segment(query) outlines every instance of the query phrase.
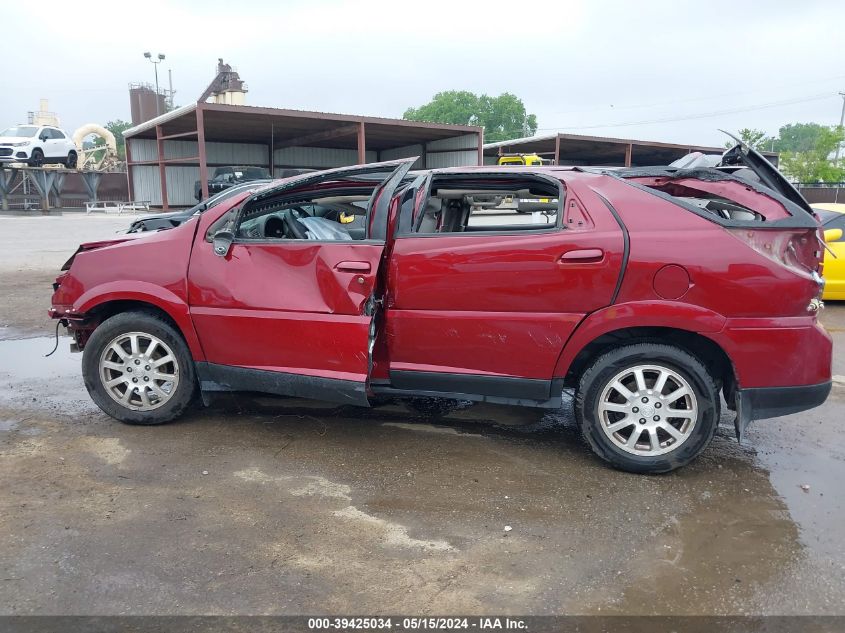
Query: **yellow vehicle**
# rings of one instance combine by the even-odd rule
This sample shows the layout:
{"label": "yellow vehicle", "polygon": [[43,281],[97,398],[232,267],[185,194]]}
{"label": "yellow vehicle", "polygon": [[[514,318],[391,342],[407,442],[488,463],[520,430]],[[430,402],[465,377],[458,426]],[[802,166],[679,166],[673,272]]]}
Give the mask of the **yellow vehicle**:
{"label": "yellow vehicle", "polygon": [[811,207],[819,215],[824,231],[824,236],[827,247],[824,257],[823,276],[825,280],[825,287],[822,299],[828,300],[845,300],[845,235],[845,204],[816,204]]}
{"label": "yellow vehicle", "polygon": [[497,164],[502,165],[519,166],[523,165],[534,166],[539,166],[551,164],[550,159],[544,159],[535,153],[530,154],[506,154],[499,156]]}

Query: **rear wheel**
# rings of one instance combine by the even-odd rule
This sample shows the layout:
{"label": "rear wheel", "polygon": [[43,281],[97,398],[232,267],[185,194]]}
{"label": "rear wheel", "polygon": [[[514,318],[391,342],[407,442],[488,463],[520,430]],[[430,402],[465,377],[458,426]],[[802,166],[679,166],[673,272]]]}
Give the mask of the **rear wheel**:
{"label": "rear wheel", "polygon": [[108,415],[129,424],[152,425],[167,422],[179,416],[190,403],[197,391],[194,364],[187,346],[179,333],[167,322],[154,314],[143,312],[128,312],[116,315],[106,320],[94,331],[85,347],[82,364],[85,385],[94,402]]}
{"label": "rear wheel", "polygon": [[29,165],[35,167],[41,167],[44,163],[44,155],[42,149],[37,148],[32,151],[31,156],[29,160]]}
{"label": "rear wheel", "polygon": [[77,153],[74,151],[69,152],[65,165],[68,169],[72,169],[76,168],[78,159]]}
{"label": "rear wheel", "polygon": [[598,456],[620,469],[640,473],[659,473],[668,472],[686,464],[699,455],[711,441],[719,421],[719,394],[713,379],[700,361],[681,348],[659,344],[633,344],[616,349],[599,357],[582,375],[575,403],[575,410],[583,435]]}

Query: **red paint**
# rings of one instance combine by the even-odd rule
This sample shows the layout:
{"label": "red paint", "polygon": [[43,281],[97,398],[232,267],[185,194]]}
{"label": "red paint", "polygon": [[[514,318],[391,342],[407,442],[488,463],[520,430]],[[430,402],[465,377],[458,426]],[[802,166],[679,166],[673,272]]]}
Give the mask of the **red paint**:
{"label": "red paint", "polygon": [[685,268],[674,264],[669,264],[658,270],[653,279],[653,286],[656,294],[663,299],[672,300],[680,299],[689,289],[690,285],[690,278]]}
{"label": "red paint", "polygon": [[[807,385],[830,380],[831,340],[806,308],[819,289],[802,266],[785,266],[751,247],[751,236],[729,230],[612,176],[551,168],[539,171],[562,180],[566,229],[539,232],[461,233],[394,237],[390,228],[386,242],[328,242],[294,241],[235,243],[226,258],[215,256],[205,233],[239,198],[173,230],[89,245],[78,254],[53,297],[52,317],[71,317],[71,328],[89,331],[97,325],[97,309],[114,300],[146,302],[166,312],[184,334],[194,358],[220,364],[355,381],[389,380],[389,370],[436,372],[549,380],[565,376],[576,355],[598,337],[621,329],[651,326],[694,332],[718,344],[731,360],[740,387]],[[777,201],[736,183],[711,183],[687,179],[671,185],[683,190],[730,195],[776,218],[786,213]],[[763,246],[778,235],[794,242],[800,261],[818,265],[813,230],[767,230],[753,232]],[[385,297],[378,319],[372,370],[368,353],[371,321],[364,307],[373,293]],[[629,253],[624,263],[625,233],[602,198],[610,202],[628,233]],[[497,168],[461,168],[450,172],[495,173]],[[394,227],[398,205],[394,200],[388,226]],[[670,187],[665,183],[640,179],[640,183]]]}

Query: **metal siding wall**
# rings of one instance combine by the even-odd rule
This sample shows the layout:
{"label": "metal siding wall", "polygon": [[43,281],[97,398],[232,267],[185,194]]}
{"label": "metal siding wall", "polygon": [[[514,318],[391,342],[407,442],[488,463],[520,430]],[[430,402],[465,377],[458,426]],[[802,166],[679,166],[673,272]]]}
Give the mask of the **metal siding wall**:
{"label": "metal siding wall", "polygon": [[431,153],[427,154],[427,167],[432,169],[449,167],[468,166],[477,165],[478,157],[477,149],[470,151],[455,151],[439,153]]}
{"label": "metal siding wall", "polygon": [[130,147],[131,156],[133,161],[141,161],[158,160],[156,141],[151,139],[137,139],[133,138],[128,140]]}
{"label": "metal siding wall", "polygon": [[162,205],[159,170],[157,166],[131,166],[134,192],[134,199],[140,201],[148,201],[153,205],[158,206]]}
{"label": "metal siding wall", "polygon": [[425,167],[423,151],[425,150],[422,144],[415,144],[381,151],[381,161],[386,161],[415,156],[419,156],[420,159],[414,163],[413,168],[417,169],[421,169]]}
{"label": "metal siding wall", "polygon": [[[268,162],[268,149],[266,145],[259,144],[206,142],[207,162],[212,165],[249,165],[266,166]],[[165,159],[198,157],[198,142],[191,140],[166,140],[164,143]],[[157,141],[153,139],[128,139],[130,146],[133,161],[153,161],[158,160]]]}
{"label": "metal siding wall", "polygon": [[466,150],[473,149],[477,151],[478,145],[478,135],[474,133],[470,134],[433,141],[428,144],[428,151],[455,150]]}
{"label": "metal siding wall", "polygon": [[193,206],[197,202],[193,195],[195,182],[199,179],[199,168],[192,166],[166,166],[166,176],[168,196],[168,201],[171,206]]}
{"label": "metal siding wall", "polygon": [[[308,147],[289,147],[274,151],[274,165],[282,167],[332,168],[358,164],[357,150]],[[377,151],[367,151],[365,157],[367,162],[377,162]]]}

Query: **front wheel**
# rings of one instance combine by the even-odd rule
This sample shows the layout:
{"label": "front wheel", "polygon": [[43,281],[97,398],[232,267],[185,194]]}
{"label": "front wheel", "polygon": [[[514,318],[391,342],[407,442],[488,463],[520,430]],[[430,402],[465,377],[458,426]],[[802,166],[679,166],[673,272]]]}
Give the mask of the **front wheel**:
{"label": "front wheel", "polygon": [[35,167],[39,167],[43,166],[44,162],[44,154],[42,150],[37,148],[32,151],[31,156],[29,161],[29,165]]}
{"label": "front wheel", "polygon": [[94,402],[108,415],[128,424],[151,425],[165,423],[179,416],[190,403],[196,393],[196,378],[194,364],[187,345],[177,330],[162,318],[148,312],[127,312],[108,318],[95,329],[84,349],[82,366],[85,385]]}
{"label": "front wheel", "polygon": [[78,157],[76,151],[70,151],[65,163],[66,168],[70,169],[74,169],[77,167]]}
{"label": "front wheel", "polygon": [[575,401],[575,412],[584,437],[597,455],[617,468],[635,473],[664,473],[683,466],[699,455],[713,438],[720,416],[718,390],[711,375],[699,360],[684,350],[670,345],[644,343],[623,346],[607,353],[595,360],[582,375]]}

